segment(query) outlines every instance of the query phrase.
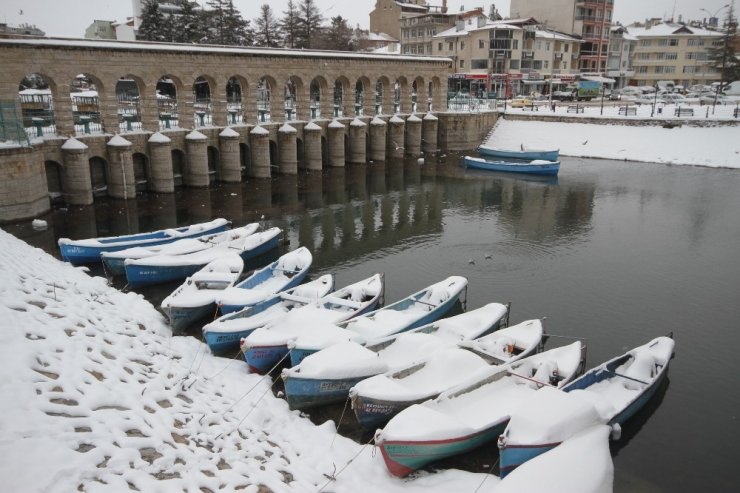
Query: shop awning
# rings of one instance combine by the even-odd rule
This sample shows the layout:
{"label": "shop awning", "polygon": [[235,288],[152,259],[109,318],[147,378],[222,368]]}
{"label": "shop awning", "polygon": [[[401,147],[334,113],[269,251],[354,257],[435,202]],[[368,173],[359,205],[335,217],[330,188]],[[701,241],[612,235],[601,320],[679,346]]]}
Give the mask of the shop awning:
{"label": "shop awning", "polygon": [[608,78],[599,76],[581,76],[581,79],[584,80],[594,81],[606,84],[613,84],[616,82],[615,79]]}

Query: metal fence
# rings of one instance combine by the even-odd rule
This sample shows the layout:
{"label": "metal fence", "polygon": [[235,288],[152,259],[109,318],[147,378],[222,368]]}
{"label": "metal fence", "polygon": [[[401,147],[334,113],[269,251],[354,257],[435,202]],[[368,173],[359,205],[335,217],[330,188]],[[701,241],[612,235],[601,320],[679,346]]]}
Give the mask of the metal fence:
{"label": "metal fence", "polygon": [[0,144],[5,143],[17,144],[26,147],[30,146],[29,137],[23,125],[23,121],[18,112],[17,107],[15,102],[0,102]]}

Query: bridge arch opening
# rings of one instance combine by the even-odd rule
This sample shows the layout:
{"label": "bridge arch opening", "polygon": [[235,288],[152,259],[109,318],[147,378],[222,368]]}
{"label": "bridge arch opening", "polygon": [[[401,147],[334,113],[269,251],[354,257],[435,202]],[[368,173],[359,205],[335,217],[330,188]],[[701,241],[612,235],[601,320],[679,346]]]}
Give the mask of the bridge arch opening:
{"label": "bridge arch opening", "polygon": [[179,80],[170,75],[163,75],[157,82],[155,90],[157,101],[158,117],[160,130],[179,127],[179,118],[178,103],[177,99],[179,90],[181,87]]}
{"label": "bridge arch opening", "polygon": [[53,92],[57,89],[52,79],[40,73],[31,73],[23,77],[19,84],[18,94],[21,110],[21,116],[25,130],[30,137],[39,137],[56,134],[56,127]]}
{"label": "bridge arch opening", "polygon": [[433,77],[429,84],[428,98],[429,106],[429,111],[431,111],[442,107],[443,103],[442,104],[443,99],[441,99],[441,87],[442,87],[440,79],[437,77]]}
{"label": "bridge arch opening", "polygon": [[174,186],[179,187],[183,186],[183,175],[186,168],[186,158],[185,154],[182,150],[178,149],[172,149],[171,154],[172,167]]}
{"label": "bridge arch opening", "polygon": [[328,83],[323,77],[319,76],[313,79],[310,85],[310,119],[315,119],[329,116],[329,101],[326,97],[328,93]]}
{"label": "bridge arch opening", "polygon": [[226,86],[227,107],[228,119],[228,125],[234,125],[244,123],[244,96],[247,92],[248,86],[246,81],[247,80],[240,76],[233,76],[228,79]]}
{"label": "bridge arch opening", "polygon": [[322,164],[322,168],[326,169],[328,166],[328,160],[329,162],[328,155],[328,143],[326,137],[322,135],[321,140],[321,150]]}
{"label": "bridge arch opening", "polygon": [[426,111],[427,107],[425,103],[426,99],[425,92],[426,94],[426,88],[423,77],[418,77],[412,82],[411,101],[411,112],[415,113],[418,111]]}
{"label": "bridge arch opening", "polygon": [[272,92],[276,85],[275,80],[268,76],[263,76],[259,81],[257,87],[257,102],[256,100],[258,115],[258,121],[262,123],[272,121]]}
{"label": "bridge arch opening", "polygon": [[392,95],[390,81],[387,77],[383,76],[376,81],[376,114],[382,114],[386,111],[390,111],[392,107],[392,101],[388,97]]}
{"label": "bridge arch opening", "polygon": [[196,128],[197,127],[211,126],[213,120],[212,115],[213,110],[212,105],[212,81],[203,76],[198,76],[193,85],[193,115]]}
{"label": "bridge arch opening", "polygon": [[406,110],[411,108],[404,108],[403,106],[404,100],[408,90],[408,83],[405,77],[400,77],[395,80],[394,86],[394,113],[398,113]]}
{"label": "bridge arch opening", "polygon": [[149,161],[147,156],[142,153],[133,153],[132,157],[136,192],[141,193],[147,191],[149,187],[149,181],[151,177],[151,171],[149,167]]}
{"label": "bridge arch opening", "polygon": [[95,134],[99,134],[103,132],[103,128],[99,106],[99,90],[102,90],[102,84],[92,76],[83,73],[76,76],[70,84],[70,95],[72,102],[72,106],[75,135]]}
{"label": "bridge arch opening", "polygon": [[305,155],[304,144],[303,139],[297,137],[296,142],[296,146],[297,160],[298,164],[302,167],[305,166]]}
{"label": "bridge arch opening", "polygon": [[115,90],[117,102],[118,126],[120,132],[128,132],[141,130],[142,126],[140,102],[141,98],[141,89],[144,85],[140,78],[129,75],[120,77],[116,84]]}
{"label": "bridge arch opening", "polygon": [[220,176],[220,156],[219,151],[216,147],[212,146],[208,146],[207,151],[208,167],[209,183],[214,183]]}
{"label": "bridge arch opening", "polygon": [[62,201],[64,184],[64,175],[62,166],[57,162],[52,160],[48,160],[44,162],[48,194],[53,205],[56,202]]}
{"label": "bridge arch opening", "polygon": [[334,107],[333,116],[338,117],[351,116],[351,113],[345,105],[350,97],[350,84],[348,78],[341,76],[335,80],[334,89]]}
{"label": "bridge arch opening", "polygon": [[251,175],[251,158],[250,149],[248,145],[244,143],[239,143],[240,157],[240,166],[242,180]]}
{"label": "bridge arch opening", "polygon": [[287,121],[297,120],[298,102],[298,95],[302,89],[302,85],[301,80],[297,77],[290,77],[286,83],[284,89],[284,114],[286,122]]}
{"label": "bridge arch opening", "polygon": [[277,170],[279,166],[278,161],[278,146],[276,141],[270,139],[269,144],[270,166],[271,170]]}
{"label": "bridge arch opening", "polygon": [[94,197],[101,197],[107,195],[108,187],[108,163],[102,158],[98,156],[94,156],[89,159],[90,174],[92,191]]}

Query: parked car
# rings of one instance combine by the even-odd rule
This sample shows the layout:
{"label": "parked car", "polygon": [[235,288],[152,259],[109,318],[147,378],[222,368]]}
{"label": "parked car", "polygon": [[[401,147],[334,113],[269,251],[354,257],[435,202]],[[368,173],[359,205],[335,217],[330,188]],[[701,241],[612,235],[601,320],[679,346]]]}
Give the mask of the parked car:
{"label": "parked car", "polygon": [[689,101],[686,101],[687,98],[680,94],[674,93],[670,93],[662,96],[662,99],[668,104],[677,104],[686,103]]}
{"label": "parked car", "polygon": [[612,101],[618,101],[622,99],[622,95],[621,91],[617,89],[617,90],[610,91],[612,92],[608,95],[608,99]]}
{"label": "parked car", "polygon": [[723,104],[721,105],[730,104],[734,104],[738,101],[736,99],[722,94],[706,94],[699,97],[699,101],[702,105],[706,104],[709,105],[715,104]]}
{"label": "parked car", "polygon": [[534,105],[533,102],[529,97],[523,96],[517,96],[511,100],[511,108],[522,108]]}
{"label": "parked car", "polygon": [[562,101],[572,101],[574,98],[574,90],[557,90],[552,92],[552,99]]}
{"label": "parked car", "polygon": [[661,97],[657,97],[654,95],[647,94],[639,96],[634,99],[634,103],[639,105],[644,104],[664,103],[664,101]]}

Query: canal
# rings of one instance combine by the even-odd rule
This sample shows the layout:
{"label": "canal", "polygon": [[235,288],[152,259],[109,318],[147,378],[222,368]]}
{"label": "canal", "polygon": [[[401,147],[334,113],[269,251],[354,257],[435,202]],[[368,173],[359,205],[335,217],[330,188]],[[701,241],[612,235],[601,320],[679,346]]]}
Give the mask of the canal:
{"label": "canal", "polygon": [[[588,368],[658,336],[673,332],[677,348],[667,378],[650,404],[623,427],[622,438],[611,446],[615,467],[615,492],[734,491],[736,487],[735,459],[740,456],[740,392],[736,389],[740,367],[740,170],[732,170],[565,158],[558,179],[542,179],[467,171],[459,166],[459,154],[429,158],[421,165],[415,161],[361,165],[294,177],[287,176],[202,190],[184,189],[173,195],[141,195],[137,201],[98,200],[92,207],[56,209],[43,217],[49,224],[47,231],[33,231],[30,222],[2,226],[5,230],[58,257],[56,239],[114,235],[172,227],[224,216],[236,225],[257,221],[285,229],[285,249],[306,245],[314,254],[313,276],[333,272],[340,286],[377,272],[386,273],[386,301],[394,301],[452,274],[468,277],[467,309],[477,308],[489,302],[512,302],[511,323],[546,316],[549,333],[585,339]],[[478,472],[487,471],[497,458],[494,445],[444,464]],[[143,292],[157,306],[173,285]],[[337,421],[342,408],[311,416],[316,422],[328,415]]]}

